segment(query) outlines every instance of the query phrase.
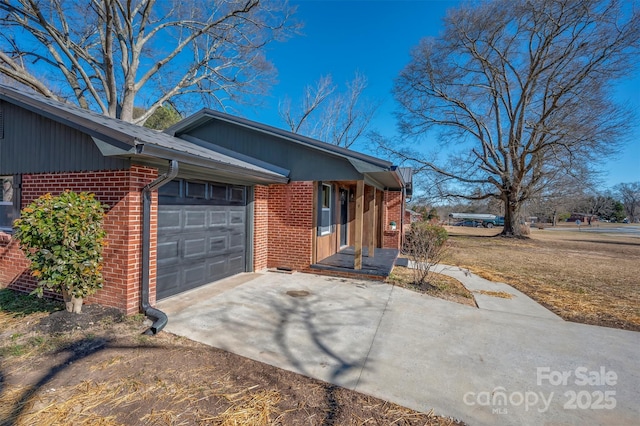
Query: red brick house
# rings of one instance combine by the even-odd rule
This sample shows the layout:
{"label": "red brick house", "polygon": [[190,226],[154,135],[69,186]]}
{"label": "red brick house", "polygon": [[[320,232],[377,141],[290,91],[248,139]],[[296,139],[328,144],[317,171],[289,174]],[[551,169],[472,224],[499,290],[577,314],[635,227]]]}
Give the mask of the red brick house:
{"label": "red brick house", "polygon": [[0,230],[6,232],[0,244],[0,286],[29,291],[35,284],[17,242],[11,236],[11,223],[19,214],[20,209],[42,194],[70,190],[92,192],[109,207],[105,223],[109,244],[104,256],[105,287],[87,301],[116,307],[131,315],[141,310],[156,318],[162,314],[152,308],[156,301],[237,273],[277,267],[312,272],[316,263],[351,245],[354,250],[352,270],[356,274],[362,267],[363,253],[375,253],[376,248],[400,249],[401,241],[400,226],[392,232],[390,222],[402,223],[407,186],[399,169],[389,162],[226,114],[203,109],[165,132],[158,132],[0,85],[0,174],[7,189],[0,207]]}

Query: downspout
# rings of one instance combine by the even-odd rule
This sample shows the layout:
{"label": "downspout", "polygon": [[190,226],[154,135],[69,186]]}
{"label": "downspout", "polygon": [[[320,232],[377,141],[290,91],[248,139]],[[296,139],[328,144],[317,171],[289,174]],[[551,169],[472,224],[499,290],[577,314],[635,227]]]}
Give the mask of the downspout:
{"label": "downspout", "polygon": [[404,247],[405,239],[404,227],[405,221],[406,199],[406,183],[405,183],[402,188],[402,194],[401,217],[401,221],[400,219],[401,224],[400,231],[401,229],[400,242],[400,248],[401,252]]}
{"label": "downspout", "polygon": [[150,227],[151,215],[151,196],[152,192],[173,179],[178,174],[178,162],[175,160],[169,160],[169,170],[164,174],[145,186],[142,190],[142,207],[143,211],[142,228],[142,260],[141,283],[141,308],[145,315],[153,319],[154,321],[150,328],[143,333],[147,335],[155,335],[165,327],[168,321],[167,315],[163,312],[151,306],[149,302],[150,249],[151,231]]}

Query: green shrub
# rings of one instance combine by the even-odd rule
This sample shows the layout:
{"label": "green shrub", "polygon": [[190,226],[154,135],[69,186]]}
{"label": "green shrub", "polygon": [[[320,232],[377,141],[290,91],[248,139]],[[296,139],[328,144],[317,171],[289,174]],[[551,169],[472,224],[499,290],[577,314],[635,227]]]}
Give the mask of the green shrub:
{"label": "green shrub", "polygon": [[106,244],[106,233],[103,227],[105,209],[92,194],[66,191],[58,196],[47,194],[39,198],[21,211],[21,217],[13,223],[21,248],[30,262],[31,273],[38,281],[38,287],[31,293],[42,297],[44,289],[60,293],[66,293],[79,299],[92,294],[102,287],[103,281],[102,272],[103,250]]}

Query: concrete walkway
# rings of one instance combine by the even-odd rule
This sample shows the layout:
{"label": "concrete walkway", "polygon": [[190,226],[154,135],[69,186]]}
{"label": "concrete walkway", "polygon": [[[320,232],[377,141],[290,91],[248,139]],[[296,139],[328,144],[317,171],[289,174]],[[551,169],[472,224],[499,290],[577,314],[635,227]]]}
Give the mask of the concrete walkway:
{"label": "concrete walkway", "polygon": [[562,318],[544,307],[523,293],[504,283],[494,282],[488,280],[471,273],[467,270],[455,266],[451,266],[440,264],[433,268],[434,272],[449,276],[454,278],[461,282],[465,287],[473,293],[478,308],[490,310],[550,319],[554,319],[562,321]]}
{"label": "concrete walkway", "polygon": [[[637,360],[640,343],[640,333],[565,322],[541,310],[532,311],[517,292],[509,288],[517,296],[494,305],[489,300],[479,309],[437,299],[383,283],[301,274],[264,273],[240,275],[160,302],[158,306],[170,316],[167,331],[254,359],[378,397],[421,411],[430,410],[465,421],[470,425],[636,425],[640,416],[640,371]],[[465,281],[473,281],[478,287],[490,286],[458,270],[445,268],[446,274],[462,274]]]}

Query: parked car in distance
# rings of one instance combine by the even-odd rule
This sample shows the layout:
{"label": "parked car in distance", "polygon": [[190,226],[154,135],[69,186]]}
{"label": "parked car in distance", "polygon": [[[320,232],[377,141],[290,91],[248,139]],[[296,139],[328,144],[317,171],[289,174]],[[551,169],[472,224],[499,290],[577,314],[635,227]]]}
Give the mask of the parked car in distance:
{"label": "parked car in distance", "polygon": [[484,226],[487,228],[492,228],[495,226],[504,226],[504,217],[502,216],[497,216],[495,219],[491,220],[484,220],[482,224]]}
{"label": "parked car in distance", "polygon": [[495,226],[504,226],[504,217],[486,213],[464,213],[457,212],[449,214],[449,218],[459,220],[453,226],[460,226],[481,227],[492,228]]}
{"label": "parked car in distance", "polygon": [[482,223],[481,221],[463,220],[465,221],[461,221],[454,224],[454,226],[458,226],[475,227],[482,227]]}

